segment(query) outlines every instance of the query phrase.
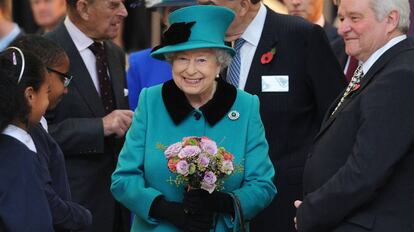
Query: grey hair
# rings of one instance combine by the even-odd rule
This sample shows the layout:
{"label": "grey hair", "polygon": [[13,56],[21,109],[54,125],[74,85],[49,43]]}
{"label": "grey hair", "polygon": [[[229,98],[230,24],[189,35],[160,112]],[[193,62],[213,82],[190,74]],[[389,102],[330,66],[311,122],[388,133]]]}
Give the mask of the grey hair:
{"label": "grey hair", "polygon": [[371,7],[375,13],[377,20],[383,20],[391,11],[395,10],[399,12],[400,16],[400,17],[397,28],[403,33],[407,33],[410,25],[410,5],[409,0],[372,0],[370,1]]}
{"label": "grey hair", "polygon": [[[399,12],[400,16],[399,22],[397,27],[399,31],[405,34],[407,33],[410,25],[410,5],[409,0],[369,0],[370,5],[372,10],[374,11],[376,18],[378,21],[382,21],[391,11],[395,10]],[[341,0],[337,0],[338,5],[342,4],[341,3]]]}
{"label": "grey hair", "polygon": [[[225,69],[230,63],[232,59],[232,57],[227,50],[219,48],[211,48],[215,53],[215,54],[217,61],[221,68],[221,70]],[[179,52],[170,52],[172,53],[168,53],[164,54],[165,57],[167,61],[171,64],[176,56]]]}

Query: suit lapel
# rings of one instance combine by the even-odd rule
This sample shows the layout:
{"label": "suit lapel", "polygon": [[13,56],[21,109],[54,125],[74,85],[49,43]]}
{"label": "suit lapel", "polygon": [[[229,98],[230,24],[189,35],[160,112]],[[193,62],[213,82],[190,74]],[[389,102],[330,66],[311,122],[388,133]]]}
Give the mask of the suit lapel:
{"label": "suit lapel", "polygon": [[124,74],[124,70],[122,70],[123,65],[119,63],[119,56],[113,48],[108,42],[105,42],[105,50],[107,54],[108,63],[108,67],[111,80],[113,89],[113,91],[116,103],[116,108],[120,108],[123,104],[122,103],[124,100],[124,85],[123,80]]}
{"label": "suit lapel", "polygon": [[61,42],[60,44],[64,49],[69,57],[70,61],[70,72],[74,77],[72,81],[71,85],[69,85],[69,92],[71,88],[75,88],[79,91],[80,95],[86,103],[89,108],[94,116],[98,117],[106,114],[105,113],[100,97],[94,85],[91,77],[84,63],[82,58],[79,53],[68,32],[63,23],[56,29],[56,33],[61,36]]}
{"label": "suit lapel", "polygon": [[384,68],[385,66],[392,58],[405,50],[410,49],[409,45],[410,41],[406,39],[395,45],[385,52],[372,66],[369,70],[367,74],[365,74],[361,81],[359,90],[354,93],[342,103],[341,107],[337,111],[333,116],[329,116],[338,103],[343,94],[343,92],[339,96],[334,102],[326,113],[325,118],[322,125],[320,130],[316,136],[315,140],[331,125],[336,118],[339,113],[354,99],[360,94],[366,86],[374,80],[374,76]]}
{"label": "suit lapel", "polygon": [[261,73],[271,73],[270,70],[272,67],[272,65],[265,65],[261,64],[261,56],[269,51],[273,48],[277,46],[278,41],[277,34],[273,31],[277,28],[273,22],[270,13],[271,10],[266,6],[267,10],[266,17],[261,37],[258,45],[255,52],[250,68],[245,88],[246,91],[252,93],[261,92]]}

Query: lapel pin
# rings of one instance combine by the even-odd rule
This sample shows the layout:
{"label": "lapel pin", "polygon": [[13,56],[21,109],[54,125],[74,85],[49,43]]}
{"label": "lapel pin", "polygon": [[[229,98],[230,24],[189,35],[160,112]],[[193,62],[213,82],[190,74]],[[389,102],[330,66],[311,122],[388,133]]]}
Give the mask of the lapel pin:
{"label": "lapel pin", "polygon": [[240,116],[239,112],[234,110],[228,113],[228,115],[229,119],[232,120],[237,120]]}

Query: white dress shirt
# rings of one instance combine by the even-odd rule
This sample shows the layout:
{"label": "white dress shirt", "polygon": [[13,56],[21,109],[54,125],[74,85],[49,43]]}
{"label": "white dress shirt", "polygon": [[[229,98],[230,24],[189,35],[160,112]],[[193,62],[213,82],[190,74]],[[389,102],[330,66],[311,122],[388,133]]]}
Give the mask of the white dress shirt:
{"label": "white dress shirt", "polygon": [[10,124],[3,130],[2,134],[4,134],[12,137],[16,139],[22,143],[27,146],[27,148],[36,153],[37,153],[37,151],[35,145],[31,136],[24,130],[14,125]]}
{"label": "white dress shirt", "polygon": [[260,8],[257,14],[253,20],[249,25],[241,36],[241,38],[245,40],[245,42],[240,50],[241,66],[240,71],[239,84],[238,88],[244,90],[247,80],[250,69],[251,64],[259,42],[263,29],[267,12],[266,7],[260,2]]}
{"label": "white dress shirt", "polygon": [[21,31],[20,27],[16,24],[14,24],[13,29],[7,35],[2,38],[0,38],[0,52],[5,50],[16,38],[21,32]]}
{"label": "white dress shirt", "polygon": [[44,129],[48,132],[48,124],[46,118],[43,116],[42,115],[40,122],[40,123]]}
{"label": "white dress shirt", "polygon": [[96,67],[96,60],[95,56],[92,51],[88,48],[90,45],[94,43],[94,41],[86,35],[78,28],[73,24],[69,18],[70,17],[66,17],[64,23],[66,27],[71,38],[80,54],[85,65],[91,77],[95,87],[99,95],[100,95],[99,79],[98,79]]}

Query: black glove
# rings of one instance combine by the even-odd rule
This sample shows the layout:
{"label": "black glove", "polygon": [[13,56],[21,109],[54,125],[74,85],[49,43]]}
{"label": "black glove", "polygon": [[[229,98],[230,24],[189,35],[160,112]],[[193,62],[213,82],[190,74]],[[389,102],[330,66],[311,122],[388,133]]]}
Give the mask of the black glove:
{"label": "black glove", "polygon": [[207,211],[215,213],[225,213],[234,216],[234,211],[233,198],[227,193],[215,191],[211,194],[203,189],[195,189],[197,190],[192,190],[185,192],[184,197],[184,205],[187,210],[192,213],[196,213],[204,211]]}
{"label": "black glove", "polygon": [[183,203],[166,201],[163,197],[160,196],[155,199],[151,206],[150,211],[150,216],[157,219],[162,220],[168,221],[180,229],[187,232],[209,232],[213,224],[213,214],[209,212],[201,211],[195,214],[189,214],[184,208]]}

